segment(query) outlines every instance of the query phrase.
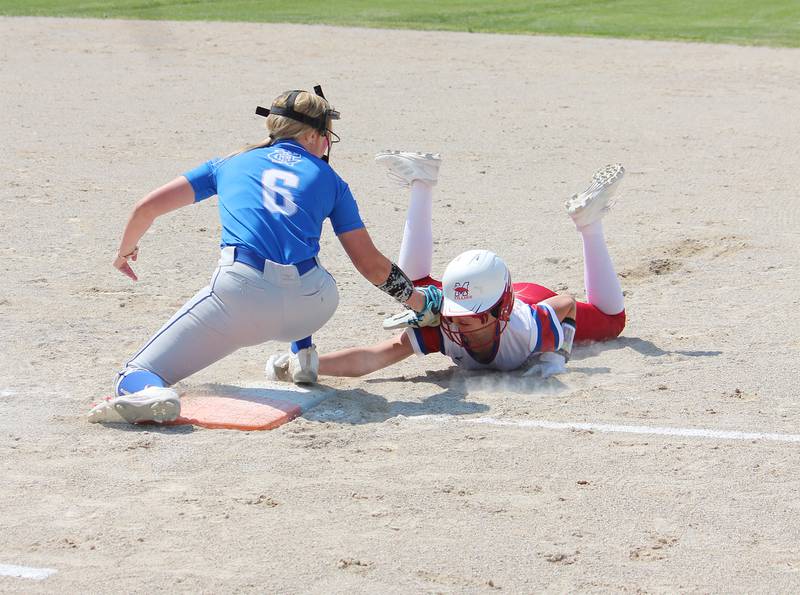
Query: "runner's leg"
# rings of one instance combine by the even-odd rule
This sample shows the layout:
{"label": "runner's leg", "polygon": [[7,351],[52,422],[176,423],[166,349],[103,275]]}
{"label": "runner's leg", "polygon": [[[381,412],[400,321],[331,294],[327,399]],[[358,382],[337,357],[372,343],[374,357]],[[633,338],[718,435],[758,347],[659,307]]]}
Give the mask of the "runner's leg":
{"label": "runner's leg", "polygon": [[411,194],[398,261],[398,266],[413,280],[419,280],[430,276],[432,268],[433,238],[432,233],[432,202],[433,192],[432,187],[429,183],[419,180],[414,180],[411,184]]}
{"label": "runner's leg", "polygon": [[583,243],[584,265],[584,279],[588,302],[596,307],[605,314],[613,315],[618,314],[624,310],[624,299],[620,283],[607,249],[603,228],[602,221],[598,220],[579,229]]}

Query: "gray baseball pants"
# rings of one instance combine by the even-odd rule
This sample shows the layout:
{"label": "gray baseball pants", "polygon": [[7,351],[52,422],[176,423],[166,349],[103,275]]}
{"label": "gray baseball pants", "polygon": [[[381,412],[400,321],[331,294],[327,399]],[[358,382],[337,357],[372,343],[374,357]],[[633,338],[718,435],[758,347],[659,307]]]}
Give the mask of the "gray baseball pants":
{"label": "gray baseball pants", "polygon": [[173,384],[210,365],[240,348],[274,340],[289,342],[309,336],[321,328],[334,314],[339,300],[335,280],[317,260],[317,266],[301,276],[293,265],[282,265],[266,260],[263,272],[234,260],[234,247],[227,247],[222,250],[218,267],[213,274],[209,285],[201,290],[182,307],[126,364],[126,369],[142,369],[155,373],[169,384]]}

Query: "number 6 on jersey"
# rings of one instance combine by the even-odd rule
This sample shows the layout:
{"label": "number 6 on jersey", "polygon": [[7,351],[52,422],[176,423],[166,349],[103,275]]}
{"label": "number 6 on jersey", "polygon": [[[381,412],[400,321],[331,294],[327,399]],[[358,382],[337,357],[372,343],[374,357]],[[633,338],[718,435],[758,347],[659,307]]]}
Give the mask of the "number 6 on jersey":
{"label": "number 6 on jersey", "polygon": [[290,190],[298,188],[299,182],[298,176],[293,173],[277,169],[268,169],[263,172],[262,179],[264,206],[268,211],[285,215],[290,216],[297,212],[298,208],[293,200],[293,196]]}

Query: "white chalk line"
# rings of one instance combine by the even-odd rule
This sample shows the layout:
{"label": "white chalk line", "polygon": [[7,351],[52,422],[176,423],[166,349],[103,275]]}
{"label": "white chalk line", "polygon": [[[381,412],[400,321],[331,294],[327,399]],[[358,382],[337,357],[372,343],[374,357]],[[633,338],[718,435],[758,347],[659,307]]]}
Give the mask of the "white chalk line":
{"label": "white chalk line", "polygon": [[49,568],[36,568],[4,564],[0,564],[0,576],[4,576],[37,580],[43,580],[56,573],[57,570]]}
{"label": "white chalk line", "polygon": [[462,423],[514,427],[562,430],[582,430],[605,433],[620,433],[721,439],[751,441],[800,442],[800,435],[794,434],[717,430],[704,428],[658,427],[576,422],[556,422],[545,420],[507,420],[487,417],[477,418],[462,418],[452,415],[432,416],[411,417],[407,418],[421,421],[437,419],[444,421],[457,421]]}

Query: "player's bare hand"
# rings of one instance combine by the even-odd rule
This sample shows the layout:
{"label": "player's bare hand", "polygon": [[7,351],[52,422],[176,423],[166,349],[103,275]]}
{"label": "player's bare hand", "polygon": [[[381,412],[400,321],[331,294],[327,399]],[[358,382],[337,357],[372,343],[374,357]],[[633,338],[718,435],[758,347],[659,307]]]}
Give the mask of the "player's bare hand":
{"label": "player's bare hand", "polygon": [[118,254],[113,263],[114,268],[118,270],[134,281],[139,279],[131,267],[128,261],[136,261],[138,256],[138,246],[129,253],[125,255],[120,255]]}
{"label": "player's bare hand", "polygon": [[289,364],[292,354],[289,352],[282,352],[271,355],[268,359],[265,368],[265,374],[267,379],[288,382],[292,382],[292,378],[289,369]]}

